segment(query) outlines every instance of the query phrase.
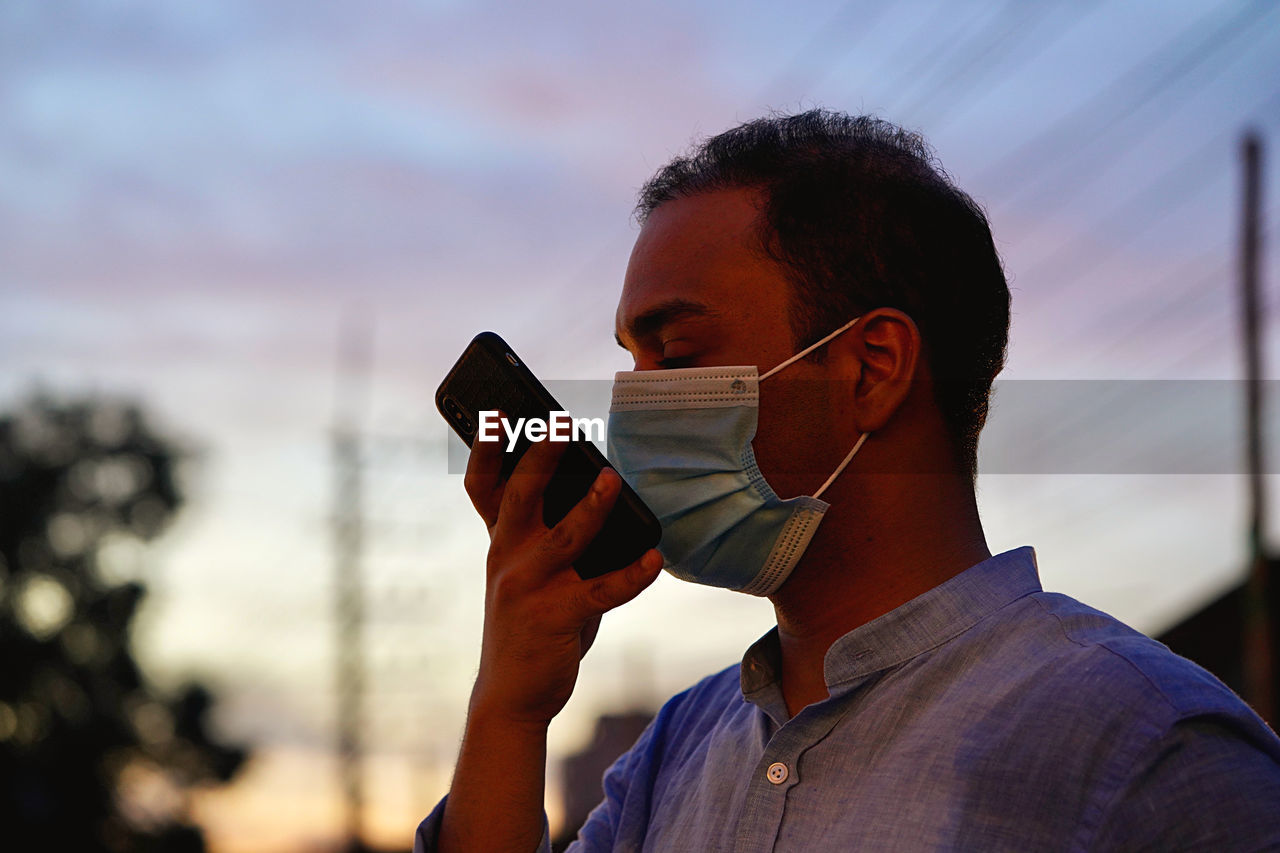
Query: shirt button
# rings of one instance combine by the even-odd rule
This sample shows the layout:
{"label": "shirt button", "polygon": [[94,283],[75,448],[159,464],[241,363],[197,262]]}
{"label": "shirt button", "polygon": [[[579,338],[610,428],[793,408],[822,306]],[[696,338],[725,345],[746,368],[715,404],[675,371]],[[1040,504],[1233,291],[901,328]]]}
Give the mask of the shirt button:
{"label": "shirt button", "polygon": [[784,764],[779,762],[775,762],[768,767],[766,774],[767,779],[772,783],[776,785],[781,784],[786,781],[789,775],[788,767]]}

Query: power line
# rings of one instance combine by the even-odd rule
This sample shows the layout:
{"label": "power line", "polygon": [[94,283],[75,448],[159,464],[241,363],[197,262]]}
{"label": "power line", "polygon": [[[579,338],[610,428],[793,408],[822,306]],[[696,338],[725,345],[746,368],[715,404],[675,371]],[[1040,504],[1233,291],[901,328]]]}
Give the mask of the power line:
{"label": "power line", "polygon": [[[1223,295],[1208,288],[1213,284],[1226,278],[1230,272],[1230,264],[1222,264],[1211,273],[1191,279],[1183,279],[1180,286],[1149,311],[1127,326],[1124,332],[1116,336],[1109,346],[1095,353],[1095,357],[1104,362],[1118,351],[1124,341],[1141,332],[1145,328],[1176,315],[1209,296],[1219,297]],[[1160,280],[1160,285],[1148,289],[1157,291],[1163,286],[1175,282],[1175,277],[1170,276]],[[1213,251],[1215,256],[1227,250],[1225,246]]]}
{"label": "power line", "polygon": [[[932,105],[944,103],[953,90],[968,91],[999,64],[989,60],[992,52],[1018,32],[1034,26],[1054,9],[1054,4],[1015,2],[1005,4],[995,21],[966,42],[967,54],[941,70],[939,84],[925,87],[921,94],[902,108],[903,114],[910,115],[926,111]],[[930,124],[931,132],[937,128]],[[1077,21],[1084,17],[1077,15]]]}
{"label": "power line", "polygon": [[[1063,434],[1079,430],[1082,424],[1093,422],[1099,423],[1098,434],[1106,434],[1109,426],[1101,421],[1108,407],[1104,402],[1089,409],[1078,409],[1070,420],[1057,423],[1054,428],[1039,436],[1043,444],[1052,447],[1062,440]],[[1059,531],[1077,529],[1101,513],[1112,511],[1112,504],[1096,502],[1084,510],[1077,513],[1057,525]],[[1196,361],[1211,349],[1224,347],[1235,342],[1231,339],[1234,332],[1230,332],[1224,337],[1205,339],[1195,349],[1184,352],[1174,365]],[[1280,229],[1273,217],[1277,211],[1274,207],[1265,214],[1270,224],[1264,232],[1264,240],[1270,240]],[[1231,296],[1233,291],[1228,280],[1231,271],[1229,263],[1221,270],[1227,296]],[[1201,326],[1207,318],[1211,322],[1221,322],[1231,318],[1210,315],[1201,318]],[[1205,411],[1201,418],[1220,419],[1219,415]],[[1239,310],[1239,305],[1231,304],[1227,306],[1229,313]],[[1172,455],[1181,451],[1177,446],[1167,448]],[[1075,490],[1067,487],[1059,492],[1061,496]],[[1189,431],[1193,434],[1201,428],[1202,424],[1197,424]],[[1112,423],[1109,428],[1114,429],[1116,425]]]}
{"label": "power line", "polygon": [[[1109,402],[1100,400],[1089,408],[1079,408],[1073,411],[1070,418],[1056,422],[1053,426],[1037,434],[1037,440],[1049,447],[1061,441],[1063,437],[1079,429],[1082,424],[1093,422],[1106,425]],[[1222,346],[1224,342],[1220,339],[1203,339],[1200,335],[1195,335],[1201,342],[1192,349],[1184,352],[1174,364],[1181,364],[1195,357],[1201,357],[1211,349]],[[1231,267],[1229,262],[1220,266],[1213,274],[1205,276],[1197,280],[1197,284],[1209,284],[1215,280],[1227,281],[1230,275]],[[1150,315],[1145,315],[1135,326],[1135,331],[1149,323]],[[1272,220],[1272,225],[1268,226],[1264,233],[1268,238],[1276,229],[1276,223]],[[1222,319],[1213,315],[1207,315],[1209,319],[1207,326]],[[1206,325],[1206,317],[1201,317],[1199,326]],[[1229,297],[1232,293],[1228,287],[1223,294]],[[1228,310],[1234,306],[1227,305]],[[1268,215],[1274,212],[1269,210]]]}
{"label": "power line", "polygon": [[[935,98],[948,106],[936,110],[920,123],[930,128],[930,132],[936,134],[939,128],[948,124],[951,117],[963,113],[958,108],[963,102],[962,98],[947,98],[953,88],[964,92],[970,90],[1001,67],[999,62],[991,62],[984,65],[977,63],[976,59],[967,66],[957,69],[951,79],[934,91]],[[1094,0],[1071,5],[1075,16],[1054,30],[1047,38],[1035,42],[1028,38],[1020,40],[1016,46],[1024,47],[1024,57],[1010,70],[1016,70],[1025,64],[1027,53],[1042,54],[1103,5]],[[1036,4],[1035,9],[1048,9],[1048,4]],[[1031,25],[1040,22],[1038,15]]]}
{"label": "power line", "polygon": [[[1098,250],[1099,244],[1111,244],[1131,240],[1145,233],[1193,200],[1196,194],[1223,175],[1222,170],[1213,168],[1204,161],[1219,162],[1214,155],[1229,144],[1232,132],[1222,132],[1161,172],[1157,177],[1113,207],[1102,221],[1084,235],[1059,245],[1019,274],[1019,278],[1033,280],[1043,275],[1078,280],[1104,265],[1107,255]],[[1058,302],[1076,294],[1068,288],[1060,288],[1038,307],[1050,313]],[[1256,108],[1265,114],[1280,106],[1280,89],[1265,97]]]}
{"label": "power line", "polygon": [[[900,50],[886,65],[897,73],[883,87],[886,92],[911,93],[921,86],[927,88],[937,84],[942,77],[937,72],[951,57],[973,42],[976,36],[965,40],[949,38],[931,50],[920,50],[919,45],[928,33],[937,29],[936,20],[933,16],[922,16],[920,24],[904,42],[908,50]],[[963,30],[988,17],[981,12],[962,20],[954,32]],[[1017,0],[1007,0],[994,17],[996,17],[1015,4]],[[909,61],[914,56],[915,62]]]}
{"label": "power line", "polygon": [[[1233,269],[1233,259],[1221,262],[1209,273],[1182,281],[1173,291],[1150,311],[1137,319],[1105,349],[1095,354],[1102,362],[1119,349],[1123,341],[1140,332],[1146,327],[1163,321],[1204,301],[1213,301],[1211,309],[1198,314],[1193,325],[1183,329],[1182,338],[1197,341],[1196,346],[1182,349],[1176,360],[1162,365],[1167,370],[1182,367],[1226,343],[1223,338],[1206,338],[1202,331],[1226,320],[1235,307],[1230,301],[1231,292],[1229,286],[1218,290],[1210,289],[1212,284],[1228,282]],[[1221,245],[1191,263],[1196,264],[1204,260],[1229,254],[1233,247]],[[1277,211],[1273,210],[1267,213],[1267,221],[1273,222],[1265,232],[1270,240],[1280,229],[1274,218]],[[1157,290],[1176,281],[1175,276],[1166,276],[1148,290]]]}
{"label": "power line", "polygon": [[[1162,172],[1156,178],[1120,202],[1093,228],[1083,236],[1061,244],[1019,275],[1033,280],[1044,274],[1056,275],[1060,278],[1081,278],[1103,264],[1105,256],[1094,251],[1099,243],[1115,243],[1119,234],[1127,241],[1147,232],[1192,199],[1200,190],[1222,176],[1223,172],[1212,167],[1219,159],[1209,156],[1219,153],[1226,142],[1226,134],[1219,134]],[[1064,275],[1062,269],[1080,258],[1085,259]]]}
{"label": "power line", "polygon": [[[1032,193],[1008,196],[1001,202],[1007,206],[1014,197],[1021,197],[1023,206],[1032,208],[1050,205],[1061,207],[1066,200],[1077,197],[1086,190],[1106,178],[1109,168],[1121,158],[1114,153],[1101,159],[1095,158],[1088,168],[1073,165],[1082,157],[1052,158],[1047,160],[1045,166],[1036,172],[1036,179],[1031,183],[1038,188]],[[1111,152],[1132,150],[1140,144],[1162,132],[1162,127],[1197,95],[1229,68],[1248,55],[1245,50],[1232,52],[1227,60],[1214,66],[1192,89],[1179,91],[1180,97],[1177,105],[1162,114],[1164,121],[1147,121],[1138,126],[1135,132],[1122,133],[1126,123],[1130,124],[1141,110],[1128,113],[1123,120],[1107,125],[1102,132],[1091,137],[1095,141],[1105,137],[1109,142]],[[1267,102],[1272,96],[1268,96],[1252,106],[1246,112],[1270,108]]]}
{"label": "power line", "polygon": [[807,84],[793,87],[799,89],[812,89],[828,76],[834,61],[852,52],[866,39],[887,11],[894,7],[892,3],[871,3],[869,11],[856,21],[861,24],[860,32],[851,39],[847,38],[847,24],[853,23],[859,6],[866,6],[854,0],[841,5],[833,15],[809,37],[805,45],[782,69],[775,74],[772,80],[761,92],[757,99],[767,101],[774,91],[791,82],[791,78],[800,76],[806,68],[814,65],[816,56],[819,70],[816,75],[811,74]]}
{"label": "power line", "polygon": [[[1133,67],[1113,83],[1059,118],[978,176],[978,184],[993,182],[1003,175],[1029,172],[1036,166],[1054,162],[1059,170],[1096,145],[1105,135],[1092,132],[1095,127],[1113,128],[1160,93],[1201,65],[1259,20],[1274,11],[1276,4],[1256,1],[1239,8],[1230,16],[1205,30],[1210,20],[1217,17],[1217,9],[1185,29],[1181,35]],[[1011,197],[1038,186],[1038,181],[1023,182]],[[1122,97],[1113,97],[1114,92],[1120,92]]]}

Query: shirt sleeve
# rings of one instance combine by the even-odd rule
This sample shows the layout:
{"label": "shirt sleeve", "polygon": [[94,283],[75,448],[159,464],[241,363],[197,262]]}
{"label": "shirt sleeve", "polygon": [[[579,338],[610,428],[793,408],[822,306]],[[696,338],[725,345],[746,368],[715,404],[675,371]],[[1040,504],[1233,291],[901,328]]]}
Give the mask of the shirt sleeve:
{"label": "shirt sleeve", "polygon": [[1224,715],[1198,716],[1178,721],[1152,745],[1106,811],[1091,850],[1259,851],[1280,849],[1280,741],[1260,720]]}
{"label": "shirt sleeve", "polygon": [[[447,796],[441,800],[427,817],[419,824],[414,838],[413,853],[435,853],[438,849],[438,836],[447,798]],[[552,849],[549,834],[549,825],[544,811],[543,820],[543,835],[536,853],[551,853]]]}

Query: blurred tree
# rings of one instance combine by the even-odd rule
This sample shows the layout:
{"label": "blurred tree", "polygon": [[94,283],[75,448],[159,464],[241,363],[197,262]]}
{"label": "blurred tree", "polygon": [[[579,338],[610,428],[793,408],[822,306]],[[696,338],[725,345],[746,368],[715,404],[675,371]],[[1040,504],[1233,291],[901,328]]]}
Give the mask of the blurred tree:
{"label": "blurred tree", "polygon": [[186,794],[193,785],[228,782],[247,756],[243,749],[218,743],[206,726],[212,695],[198,684],[166,696],[145,680],[132,655],[129,629],[145,591],[142,584],[109,571],[108,549],[154,539],[172,519],[182,500],[173,474],[178,453],[150,429],[138,408],[99,400],[59,404],[39,394],[0,418],[0,850],[201,851],[204,837],[187,816]]}

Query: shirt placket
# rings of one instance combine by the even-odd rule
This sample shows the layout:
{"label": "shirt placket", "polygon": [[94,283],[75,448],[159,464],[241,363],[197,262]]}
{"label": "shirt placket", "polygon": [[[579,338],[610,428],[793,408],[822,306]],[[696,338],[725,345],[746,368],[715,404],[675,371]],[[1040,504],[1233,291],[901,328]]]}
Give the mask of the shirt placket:
{"label": "shirt placket", "polygon": [[799,766],[805,752],[823,740],[847,712],[849,704],[847,695],[810,706],[780,728],[770,740],[752,772],[734,842],[734,853],[771,853],[775,848],[786,812],[788,794],[792,788],[802,782]]}

